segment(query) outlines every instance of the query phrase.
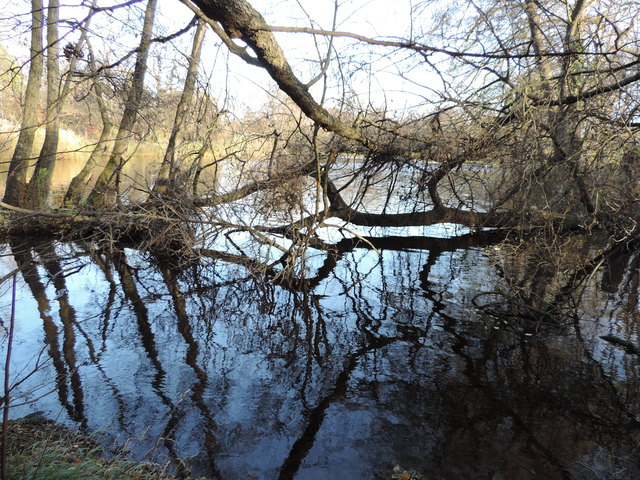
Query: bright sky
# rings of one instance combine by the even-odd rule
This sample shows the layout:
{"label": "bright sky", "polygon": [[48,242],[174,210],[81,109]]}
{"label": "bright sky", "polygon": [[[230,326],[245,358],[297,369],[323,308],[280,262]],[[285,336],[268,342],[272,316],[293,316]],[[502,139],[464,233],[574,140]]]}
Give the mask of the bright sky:
{"label": "bright sky", "polygon": [[[403,110],[423,101],[415,92],[425,94],[424,90],[400,78],[394,61],[398,56],[389,57],[390,49],[377,48],[374,55],[365,54],[365,46],[355,46],[352,40],[336,38],[333,46],[346,58],[353,61],[347,68],[349,86],[360,96],[360,108],[365,109],[369,101],[380,107],[385,103],[387,108]],[[352,32],[371,37],[409,38],[411,32],[411,14],[413,1],[409,0],[342,0],[338,12],[336,30]],[[253,0],[252,5],[265,16],[270,25],[309,27],[331,30],[334,11],[334,0],[282,0],[275,2],[268,0]],[[318,61],[319,57],[312,35],[297,33],[277,33],[276,35],[290,62],[300,75],[302,81],[306,82],[319,71]],[[261,86],[273,84],[254,67],[234,63],[235,78],[243,84],[255,82]],[[438,82],[437,77],[428,75],[425,69],[420,76],[419,82]],[[325,56],[327,40],[319,35],[316,39],[321,48],[320,55]],[[321,86],[319,83],[312,91],[318,99],[321,94]],[[328,97],[341,97],[342,93],[334,88]],[[255,91],[255,98],[261,95],[247,84],[243,91]],[[315,60],[310,72],[309,58]]]}
{"label": "bright sky", "polygon": [[[392,50],[377,48],[374,55],[365,54],[365,46],[355,46],[352,40],[334,39],[334,47],[345,60],[341,70],[334,61],[332,73],[347,76],[350,88],[359,96],[353,107],[365,109],[369,102],[379,107],[383,105],[400,111],[422,101],[415,93],[423,90],[400,78],[395,63],[399,55],[390,56]],[[203,55],[203,65],[206,75],[210,75],[215,95],[219,98],[228,94],[246,108],[256,109],[269,98],[266,92],[275,85],[261,69],[248,65],[227,52],[226,48],[218,48],[219,41],[213,32],[209,31]],[[371,37],[410,37],[413,0],[341,0],[337,16],[337,30],[354,32]],[[313,27],[330,30],[333,22],[334,0],[251,0],[252,5],[263,14],[270,24],[281,26]],[[277,33],[277,37],[291,64],[305,83],[319,71],[319,58],[326,54],[327,39],[306,34],[293,34]],[[13,55],[25,58],[28,54],[28,32],[30,1],[0,0],[0,42],[8,48]],[[109,35],[101,47],[94,42],[94,48],[113,61],[127,49],[134,48],[138,40],[135,35],[135,21],[121,17],[121,23],[108,23],[96,15],[92,27],[101,33]],[[155,35],[164,35],[184,26],[193,14],[177,0],[160,1]],[[160,45],[152,54],[149,86],[154,89],[152,75],[160,70],[169,82],[175,58],[185,59],[174,46]],[[70,6],[82,4],[77,0],[62,2],[67,6],[61,13],[61,18],[82,18],[85,9]],[[437,78],[429,75],[425,68],[413,79],[421,83],[437,82]],[[331,80],[333,87],[328,92],[328,98],[338,101],[343,95],[335,80]],[[178,49],[185,53],[190,50],[191,34],[177,42]],[[311,92],[320,98],[322,86],[318,83]],[[100,6],[116,3],[99,1]],[[402,73],[407,74],[406,66],[401,66]],[[225,68],[228,56],[230,71]],[[70,38],[77,39],[78,33],[73,33]]]}

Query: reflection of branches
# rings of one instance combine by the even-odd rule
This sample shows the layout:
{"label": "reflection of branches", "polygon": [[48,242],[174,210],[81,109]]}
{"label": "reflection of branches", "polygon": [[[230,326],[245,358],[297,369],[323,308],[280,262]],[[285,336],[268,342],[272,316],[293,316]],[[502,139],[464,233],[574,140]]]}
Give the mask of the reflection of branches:
{"label": "reflection of branches", "polygon": [[308,245],[326,252],[326,259],[313,277],[296,277],[293,272],[289,272],[284,276],[279,273],[277,266],[283,263],[285,256],[270,264],[264,263],[245,254],[240,255],[209,249],[198,249],[198,255],[246,267],[255,277],[295,291],[310,291],[328,277],[338,264],[339,259],[346,253],[361,249],[380,251],[385,250],[405,251],[414,250],[429,250],[450,251],[478,246],[484,246],[493,244],[504,239],[505,233],[501,231],[489,231],[469,234],[448,238],[417,236],[402,237],[396,236],[377,237],[367,236],[359,236],[351,238],[345,238],[334,244],[324,242],[317,238],[311,239]]}
{"label": "reflection of branches", "polygon": [[318,402],[316,406],[305,415],[307,419],[307,425],[292,446],[283,464],[280,468],[279,479],[283,480],[295,478],[303,461],[315,443],[315,438],[323,423],[327,410],[337,401],[343,399],[346,393],[351,375],[357,366],[359,359],[368,353],[390,344],[399,339],[391,338],[379,338],[371,340],[367,346],[359,349],[350,355],[343,369],[338,375],[331,391]]}
{"label": "reflection of branches", "polygon": [[[590,378],[584,380],[586,388],[590,389],[589,401],[582,405],[572,404],[570,400],[555,398],[559,393],[553,380],[548,380],[549,389],[553,389],[551,394],[546,390],[536,393],[547,385],[540,377],[553,378],[563,375],[563,372],[541,370],[541,366],[530,363],[534,361],[542,362],[554,353],[545,346],[546,342],[537,342],[526,332],[520,339],[514,338],[516,345],[510,346],[500,330],[492,329],[480,338],[480,347],[469,339],[469,334],[462,323],[446,313],[447,307],[429,278],[429,274],[438,258],[437,254],[430,257],[421,274],[421,282],[426,295],[433,303],[434,311],[443,321],[443,328],[453,339],[451,348],[465,363],[464,374],[476,390],[485,394],[490,415],[496,419],[511,418],[518,429],[525,433],[531,445],[541,453],[560,476],[568,478],[569,465],[539,439],[535,426],[531,423],[532,409],[543,409],[542,415],[549,416],[545,404],[549,402],[565,401],[572,406],[572,418],[591,426],[596,424],[612,434],[619,428],[633,430],[637,424],[630,410],[623,405],[619,397],[619,393],[602,369],[601,365],[586,351],[589,364],[585,369]],[[523,416],[513,405],[520,405],[504,395],[519,392],[513,387],[506,391],[502,390],[501,368],[515,371],[506,373],[509,378],[522,378],[524,394],[530,398],[531,405]],[[472,417],[465,421],[465,429],[474,423],[485,426],[489,420],[482,410],[476,419]],[[598,414],[593,414],[593,401],[597,401],[602,406]],[[625,414],[624,424],[620,422],[619,411]],[[557,368],[552,360],[547,368]],[[574,388],[583,386],[577,379]],[[572,365],[565,367],[563,363],[561,368],[570,368],[573,374]],[[545,399],[541,403],[536,399],[540,396]],[[592,388],[597,388],[597,393],[591,392]],[[604,413],[610,413],[610,418]]]}
{"label": "reflection of branches", "polygon": [[[469,343],[465,335],[460,332],[457,326],[458,321],[445,313],[446,306],[430,284],[429,279],[429,273],[440,254],[431,255],[421,274],[422,285],[425,290],[425,294],[433,303],[433,311],[444,320],[444,329],[453,337],[454,341],[451,348],[465,362],[466,366],[464,373],[475,388],[488,395],[495,410],[501,412],[506,412],[513,418],[520,429],[526,432],[531,443],[558,469],[561,474],[565,473],[565,468],[552,452],[538,441],[531,430],[527,427],[525,421],[521,419],[508,403],[504,401],[493,392],[490,385],[486,385],[480,381],[481,375],[479,363],[486,360],[476,358],[465,351]],[[489,348],[489,352],[494,351]],[[469,422],[474,421],[470,418]]]}
{"label": "reflection of branches", "polygon": [[[126,408],[124,399],[113,379],[108,376],[102,364],[102,356],[107,349],[107,343],[109,324],[109,320],[117,291],[117,287],[112,274],[110,266],[102,257],[100,252],[96,251],[91,244],[86,243],[82,243],[78,246],[85,252],[89,254],[94,264],[99,267],[109,285],[109,291],[105,305],[101,307],[101,312],[100,317],[102,318],[100,332],[100,336],[102,343],[98,354],[92,357],[93,364],[102,375],[106,384],[112,392],[115,400],[118,405],[118,422],[123,430],[127,429],[128,422],[126,416]],[[85,338],[89,341],[88,337],[85,334]]]}
{"label": "reflection of branches", "polygon": [[[62,266],[53,245],[49,243],[44,245],[37,245],[35,249],[56,290],[56,295],[59,306],[59,314],[63,327],[63,347],[64,357],[70,372],[70,380],[74,401],[74,413],[73,420],[84,426],[86,422],[84,410],[84,396],[76,359],[75,344],[75,329],[78,328],[75,309],[69,302],[67,289]],[[87,344],[92,351],[91,343]]]}
{"label": "reflection of branches", "polygon": [[[483,269],[482,252],[471,247],[489,245],[503,238],[503,232],[483,232],[452,238],[406,237],[356,237],[322,245],[325,262],[312,278],[302,275],[292,283],[279,281],[279,264],[254,261],[247,255],[233,255],[209,249],[185,268],[154,259],[151,267],[144,255],[128,256],[116,249],[113,265],[88,247],[110,286],[116,274],[133,318],[120,317],[133,323],[134,346],[142,351],[142,365],[150,368],[151,387],[141,384],[141,402],[157,395],[170,410],[161,426],[170,455],[176,459],[183,445],[196,446],[211,476],[221,476],[228,461],[222,451],[229,446],[221,440],[233,434],[233,445],[244,440],[243,429],[250,430],[257,443],[271,435],[294,435],[279,471],[280,478],[294,478],[316,449],[326,446],[324,433],[345,417],[361,421],[365,415],[352,416],[355,404],[375,414],[368,427],[382,427],[383,432],[372,431],[373,452],[404,437],[428,430],[448,459],[476,446],[475,429],[488,429],[508,420],[508,438],[498,438],[493,445],[515,449],[524,441],[531,448],[525,453],[557,476],[563,474],[570,460],[544,439],[546,417],[568,413],[567,419],[580,427],[593,424],[593,435],[608,434],[624,439],[636,426],[630,414],[634,408],[623,404],[623,390],[631,398],[635,387],[624,379],[620,391],[613,379],[605,379],[599,364],[570,339],[561,346],[555,337],[539,339],[514,335],[515,329],[493,331],[466,312],[458,318],[446,311],[463,302],[466,278],[460,273],[471,273],[485,288],[495,280]],[[195,375],[184,398],[191,398],[194,411],[182,406],[167,393],[168,372],[158,355],[178,350],[177,367]],[[163,337],[155,331],[142,287],[157,297],[169,297],[176,321],[161,323],[175,333]],[[233,382],[237,379],[266,401],[239,419],[226,416],[225,401],[233,415],[238,392]],[[49,256],[47,271],[56,290],[64,289],[64,274],[71,263],[40,248],[42,262]],[[245,380],[243,371],[229,372],[245,358],[260,364],[258,375]],[[226,339],[224,352],[209,340],[218,334]],[[564,392],[589,385],[593,390],[581,400],[582,392]],[[282,424],[293,418],[300,419],[296,431]],[[386,423],[391,416],[397,433],[389,436]],[[61,311],[71,312],[68,296],[61,303]],[[445,291],[461,297],[446,304]],[[374,275],[362,277],[376,263]],[[178,434],[178,425],[192,430]],[[387,251],[376,257],[373,248]],[[92,363],[99,363],[100,354],[94,354]],[[509,468],[522,459],[508,460]],[[362,391],[371,394],[362,403]],[[110,340],[111,348],[123,348]],[[212,390],[212,381],[222,385]]]}
{"label": "reflection of branches", "polygon": [[3,394],[2,402],[3,406],[0,460],[0,471],[2,479],[8,479],[7,464],[8,442],[8,426],[10,402],[11,402],[10,393],[10,374],[11,356],[13,345],[15,322],[16,292],[16,280],[17,274],[15,272],[12,280],[11,297],[11,309],[9,323],[6,352],[5,357],[5,365],[3,375]]}
{"label": "reflection of branches", "polygon": [[182,465],[175,450],[173,436],[181,417],[184,415],[163,391],[164,380],[166,373],[159,359],[159,353],[154,340],[155,336],[151,327],[147,309],[138,292],[130,267],[127,262],[124,252],[116,250],[113,254],[114,265],[120,276],[122,288],[133,309],[136,319],[141,342],[149,361],[156,371],[152,384],[153,389],[161,400],[168,408],[171,414],[162,433],[162,439],[165,446],[178,465]]}
{"label": "reflection of branches", "polygon": [[[34,299],[36,299],[43,324],[44,336],[44,343],[49,346],[47,351],[52,360],[56,375],[57,392],[60,403],[65,409],[70,418],[79,423],[84,420],[84,407],[75,403],[83,398],[80,390],[79,395],[75,395],[76,390],[74,390],[74,404],[69,402],[69,393],[67,387],[67,380],[70,375],[77,375],[77,372],[67,370],[67,366],[75,368],[75,357],[72,352],[65,351],[64,357],[58,342],[58,330],[50,313],[51,306],[46,294],[46,290],[40,279],[37,269],[37,265],[33,257],[30,247],[14,241],[11,245],[12,253],[26,283],[30,289]],[[79,388],[79,377],[71,383]],[[69,359],[71,363],[66,365],[64,358]],[[65,332],[65,339],[69,338],[69,332]]]}
{"label": "reflection of branches", "polygon": [[208,377],[206,371],[198,364],[199,348],[194,336],[186,306],[184,295],[181,291],[178,282],[178,273],[173,269],[166,266],[160,266],[160,271],[171,296],[173,305],[177,318],[177,324],[178,330],[187,345],[186,362],[193,370],[196,375],[197,381],[191,388],[194,403],[201,411],[205,424],[205,443],[209,464],[209,472],[219,478],[220,476],[216,464],[216,458],[218,442],[216,437],[217,427],[213,416],[203,396],[208,386]]}
{"label": "reflection of branches", "polygon": [[[356,281],[358,291],[351,294],[346,283],[342,281],[345,292],[344,296],[351,302],[351,308],[359,332],[363,334],[365,345],[348,354],[342,369],[338,374],[329,392],[318,401],[314,407],[307,409],[306,416],[306,426],[290,449],[287,457],[280,468],[279,479],[295,478],[302,463],[311,450],[315,443],[318,433],[322,427],[329,408],[337,402],[345,401],[350,380],[361,359],[370,353],[378,351],[396,342],[408,342],[417,344],[417,340],[425,335],[425,330],[421,328],[415,329],[409,328],[403,329],[399,328],[399,336],[384,336],[377,331],[386,315],[379,319],[373,317],[370,313],[373,309],[367,299],[362,282]],[[385,295],[386,291],[384,286],[380,295]]]}

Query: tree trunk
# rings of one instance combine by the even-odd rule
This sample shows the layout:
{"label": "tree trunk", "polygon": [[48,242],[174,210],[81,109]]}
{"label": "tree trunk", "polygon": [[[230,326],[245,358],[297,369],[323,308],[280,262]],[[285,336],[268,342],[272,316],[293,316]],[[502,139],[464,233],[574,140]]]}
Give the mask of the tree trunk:
{"label": "tree trunk", "polygon": [[552,67],[549,62],[548,52],[544,45],[544,35],[542,26],[540,23],[536,1],[532,0],[527,0],[524,6],[528,21],[532,44],[537,58],[537,68],[541,76],[543,83],[542,88],[548,88],[548,80],[553,76]]}
{"label": "tree trunk", "polygon": [[63,205],[67,208],[77,206],[81,200],[84,189],[87,183],[99,166],[99,160],[106,157],[109,141],[114,128],[104,97],[103,86],[96,72],[95,58],[90,44],[88,44],[89,65],[91,70],[93,86],[102,122],[102,130],[100,136],[91,153],[89,158],[81,170],[72,180],[68,188],[63,201]]}
{"label": "tree trunk", "polygon": [[42,33],[43,14],[42,0],[32,0],[32,24],[30,53],[31,59],[23,109],[23,115],[20,133],[9,167],[3,201],[14,206],[24,206],[27,178],[27,170],[32,153],[35,134],[38,127],[38,110],[39,94],[43,69],[43,57],[42,52],[43,48]]}
{"label": "tree trunk", "polygon": [[[579,130],[579,108],[577,104],[549,106],[545,120],[553,141],[553,153],[550,159],[555,172],[546,185],[551,208],[560,211],[565,210],[577,214],[583,207],[589,215],[595,214],[596,210],[581,166],[582,160],[582,140]],[[544,26],[541,22],[539,12],[540,7],[539,2],[528,0],[524,6],[530,29],[531,40],[536,56],[536,67],[541,79],[539,97],[546,98],[557,95],[558,100],[569,96],[572,85],[571,72],[573,63],[578,59],[580,39],[580,24],[590,0],[577,0],[570,11],[562,44],[560,48],[563,55],[558,66],[560,70],[559,75],[553,76],[552,57],[550,53],[554,45],[545,45]],[[566,185],[575,184],[577,196],[567,194],[571,192]]]}
{"label": "tree trunk", "polygon": [[27,196],[26,201],[28,208],[41,209],[45,206],[50,189],[52,176],[57,156],[59,139],[61,98],[60,93],[59,41],[58,34],[59,10],[59,0],[49,0],[47,12],[47,109],[45,133],[45,139],[38,158],[33,175],[27,186]]}
{"label": "tree trunk", "polygon": [[[583,166],[583,138],[580,132],[579,124],[581,119],[579,104],[558,107],[558,119],[554,133],[555,149],[554,159],[567,164],[570,174],[577,189],[580,202],[589,215],[595,215],[597,208],[592,198]],[[564,44],[564,51],[565,55],[563,59],[559,90],[559,98],[565,98],[574,88],[576,96],[580,94],[580,89],[570,77],[574,62],[579,60],[579,52],[581,48],[580,27],[585,11],[589,4],[589,0],[577,0],[574,5],[566,29]]]}
{"label": "tree trunk", "polygon": [[150,48],[157,0],[149,0],[146,9],[142,33],[132,80],[126,104],[109,160],[98,178],[97,182],[88,198],[88,202],[92,207],[101,208],[107,206],[111,196],[115,197],[116,191],[116,178],[125,164],[124,155],[132,136],[144,89],[144,80],[147,68],[147,61]]}
{"label": "tree trunk", "polygon": [[47,114],[45,139],[36,164],[34,173],[27,187],[27,202],[33,209],[41,209],[45,206],[51,187],[51,182],[58,152],[60,121],[60,112],[69,93],[78,58],[84,44],[87,40],[87,34],[91,19],[90,15],[81,27],[81,36],[69,59],[69,66],[64,84],[60,75],[59,56],[59,37],[58,33],[59,11],[59,0],[51,0],[49,6],[47,37]]}
{"label": "tree trunk", "polygon": [[188,109],[193,99],[202,46],[206,31],[206,24],[203,19],[199,19],[196,32],[194,39],[183,91],[177,107],[174,122],[168,144],[153,191],[153,195],[166,195],[168,191],[174,190],[171,184],[170,186],[172,174],[175,174],[175,154],[177,137],[184,123]]}

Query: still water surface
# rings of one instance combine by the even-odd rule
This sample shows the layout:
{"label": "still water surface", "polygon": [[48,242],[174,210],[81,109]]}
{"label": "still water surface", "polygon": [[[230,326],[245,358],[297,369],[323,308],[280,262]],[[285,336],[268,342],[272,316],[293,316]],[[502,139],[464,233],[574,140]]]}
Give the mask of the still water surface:
{"label": "still water surface", "polygon": [[[18,313],[12,367],[14,381],[30,375],[14,392],[13,418],[42,410],[47,417],[95,433],[104,445],[124,448],[132,458],[185,464],[194,475],[214,479],[390,479],[396,466],[422,474],[425,479],[640,478],[639,454],[640,388],[638,358],[600,339],[608,333],[636,343],[638,331],[638,258],[630,252],[605,267],[582,295],[578,319],[570,324],[517,319],[506,322],[479,312],[471,302],[477,294],[505,289],[503,258],[490,239],[464,235],[459,238],[410,237],[389,239],[379,254],[366,248],[348,248],[333,260],[311,259],[305,289],[295,289],[273,282],[241,266],[205,258],[176,268],[130,248],[99,250],[93,244],[13,243],[4,247],[2,275],[19,268]],[[2,285],[2,318],[9,318],[10,281]],[[524,262],[520,277],[532,276]]]}

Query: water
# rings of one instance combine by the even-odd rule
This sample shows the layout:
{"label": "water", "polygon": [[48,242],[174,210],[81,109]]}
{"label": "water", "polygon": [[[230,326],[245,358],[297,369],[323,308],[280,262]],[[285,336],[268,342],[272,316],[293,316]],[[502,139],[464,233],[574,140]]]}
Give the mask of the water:
{"label": "water", "polygon": [[[16,243],[5,246],[1,274],[20,269],[18,308],[11,380],[26,379],[14,390],[13,418],[41,410],[49,418],[95,433],[105,446],[121,446],[132,458],[177,463],[180,457],[195,475],[208,478],[305,479],[390,479],[396,466],[418,472],[428,479],[511,478],[640,478],[638,460],[640,399],[638,359],[599,338],[608,333],[636,343],[638,331],[638,292],[637,257],[629,253],[609,263],[584,291],[577,321],[560,323],[488,316],[473,306],[478,293],[505,290],[509,263],[490,237],[467,235],[450,239],[452,231],[424,229],[430,236],[394,237],[379,243],[381,255],[368,248],[353,248],[353,240],[342,241],[342,250],[332,259],[311,250],[305,280],[293,288],[253,268],[204,257],[178,268],[131,248],[96,249],[96,244]],[[10,297],[8,280],[2,286],[2,319],[8,319]],[[515,268],[522,279],[534,284],[531,266],[525,262]],[[541,279],[549,295],[557,279]]]}

